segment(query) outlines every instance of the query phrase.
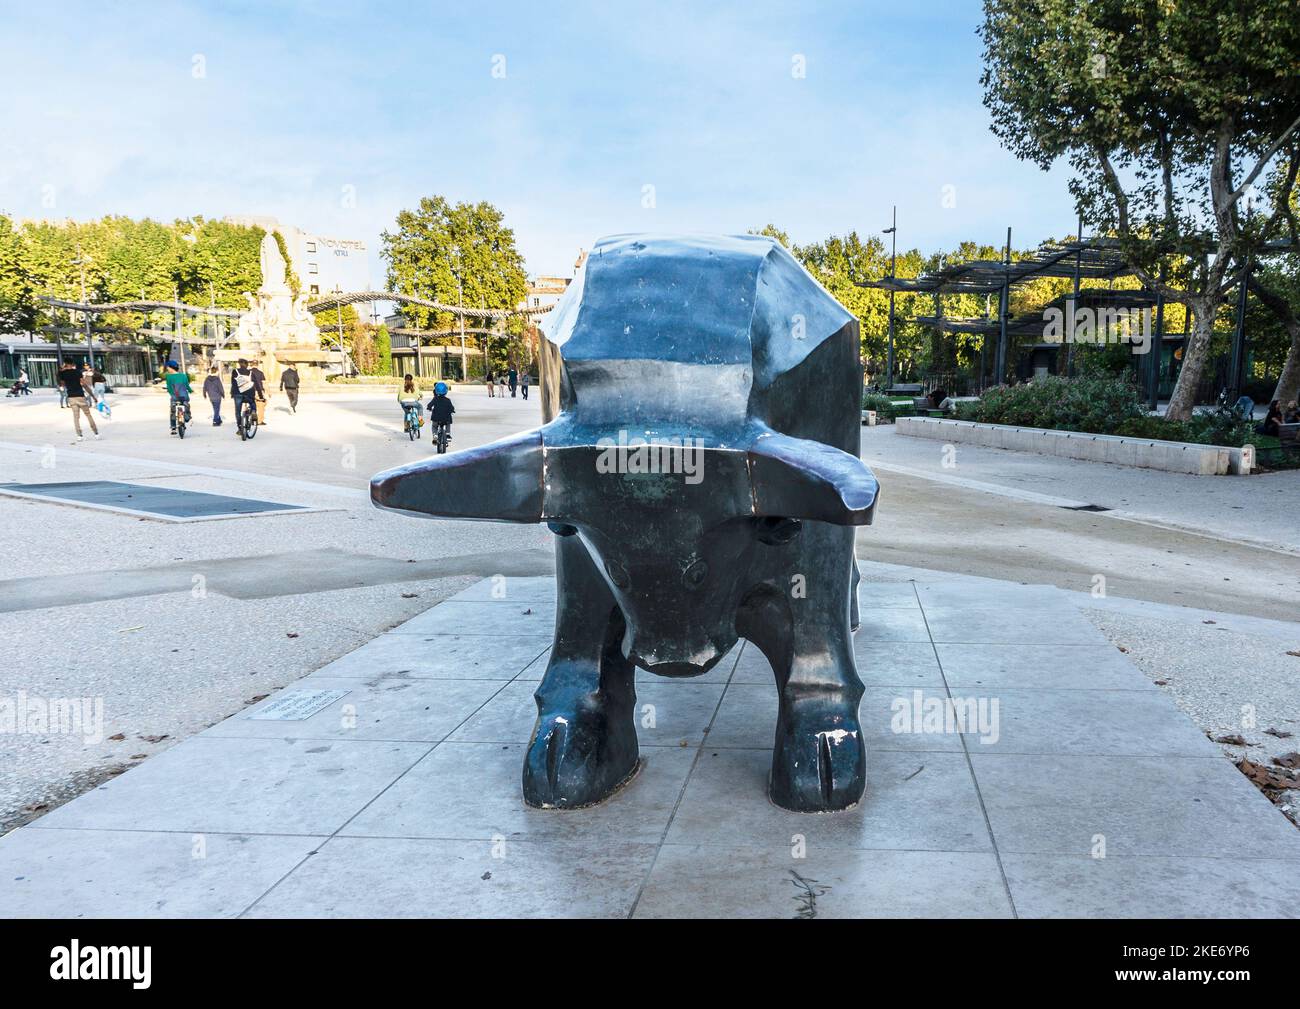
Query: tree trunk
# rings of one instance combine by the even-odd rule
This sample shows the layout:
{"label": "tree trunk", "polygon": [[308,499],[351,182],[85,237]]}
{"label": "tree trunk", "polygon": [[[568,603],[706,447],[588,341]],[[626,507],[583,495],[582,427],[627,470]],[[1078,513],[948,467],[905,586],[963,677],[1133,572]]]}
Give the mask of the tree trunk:
{"label": "tree trunk", "polygon": [[1265,306],[1269,308],[1282,324],[1291,338],[1291,344],[1276,387],[1273,396],[1284,408],[1300,394],[1300,322],[1287,300],[1259,283],[1257,279],[1251,278],[1250,289]]}
{"label": "tree trunk", "polygon": [[1185,421],[1191,418],[1197,390],[1209,351],[1218,304],[1215,300],[1203,297],[1188,299],[1187,303],[1194,313],[1193,329],[1185,345],[1182,364],[1177,382],[1170,398],[1165,416],[1170,420]]}

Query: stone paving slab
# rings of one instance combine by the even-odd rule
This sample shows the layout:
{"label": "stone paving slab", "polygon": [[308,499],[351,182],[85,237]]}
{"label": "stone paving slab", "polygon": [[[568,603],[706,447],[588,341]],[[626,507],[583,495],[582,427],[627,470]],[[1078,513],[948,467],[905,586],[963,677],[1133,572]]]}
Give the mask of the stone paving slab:
{"label": "stone paving slab", "polygon": [[[491,577],[238,714],[0,840],[0,910],[14,916],[893,917],[1294,916],[1300,914],[1300,834],[1055,588],[971,580],[863,585],[862,628],[854,642],[866,687],[861,712],[868,745],[866,797],[854,810],[818,816],[781,811],[765,798],[777,696],[765,657],[743,642],[705,677],[680,681],[638,676],[637,714],[643,761],[636,778],[606,803],[580,811],[532,811],[520,799],[520,766],[536,713],[532,694],[545,668],[555,603],[553,579]],[[997,703],[997,720],[987,725],[928,726],[919,713],[951,701]],[[258,718],[280,700],[331,689],[319,711],[287,722]]]}

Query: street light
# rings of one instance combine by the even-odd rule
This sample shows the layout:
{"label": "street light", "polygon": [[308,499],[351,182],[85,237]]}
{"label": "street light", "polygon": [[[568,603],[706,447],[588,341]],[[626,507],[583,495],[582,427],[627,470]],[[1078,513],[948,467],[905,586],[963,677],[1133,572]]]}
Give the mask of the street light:
{"label": "street light", "polygon": [[464,323],[462,274],[463,262],[459,245],[455,244],[450,248],[457,260],[456,277],[458,285],[458,311],[460,333],[461,353],[461,382],[467,382],[467,364]]}
{"label": "street light", "polygon": [[341,358],[340,362],[341,376],[346,379],[348,363],[347,355],[343,339],[343,331],[341,307],[341,286],[336,283],[335,293],[340,296],[336,299],[337,313],[337,336]]}
{"label": "street light", "polygon": [[895,295],[893,284],[895,280],[896,252],[896,205],[894,205],[892,215],[892,223],[890,228],[882,230],[882,234],[887,234],[891,236],[891,257],[890,278],[891,282],[889,306],[886,381],[886,391],[894,385],[894,364],[895,360],[894,341]]}
{"label": "street light", "polygon": [[[70,263],[79,267],[80,274],[81,302],[84,307],[86,303],[85,273],[84,268],[86,260],[82,255],[79,242],[76,247],[78,256]],[[92,341],[89,324],[89,314],[82,308],[83,328],[85,333],[89,366],[93,369],[95,366]]]}

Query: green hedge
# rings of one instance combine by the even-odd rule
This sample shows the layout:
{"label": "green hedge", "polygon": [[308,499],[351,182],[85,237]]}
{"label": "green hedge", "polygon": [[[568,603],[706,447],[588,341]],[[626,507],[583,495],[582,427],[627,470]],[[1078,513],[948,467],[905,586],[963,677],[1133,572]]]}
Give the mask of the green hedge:
{"label": "green hedge", "polygon": [[1125,422],[1146,416],[1136,386],[1123,379],[1107,377],[1082,377],[1071,380],[1050,375],[1025,385],[995,387],[985,391],[978,401],[959,405],[959,418],[980,422],[1105,434],[1115,434]]}
{"label": "green hedge", "polygon": [[862,409],[875,411],[877,415],[877,423],[894,421],[896,415],[891,398],[879,393],[866,393],[863,398]]}
{"label": "green hedge", "polygon": [[1023,386],[1000,386],[987,390],[977,402],[959,405],[957,416],[961,419],[990,423],[1235,447],[1258,440],[1250,422],[1236,422],[1218,413],[1202,413],[1183,423],[1147,414],[1136,386],[1126,379],[1101,376],[1066,379],[1050,375]]}

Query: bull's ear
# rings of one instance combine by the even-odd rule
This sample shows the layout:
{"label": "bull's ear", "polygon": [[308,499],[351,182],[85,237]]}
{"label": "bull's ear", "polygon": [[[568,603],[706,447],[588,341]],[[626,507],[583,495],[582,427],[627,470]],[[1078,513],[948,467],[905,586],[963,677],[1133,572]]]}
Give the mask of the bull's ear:
{"label": "bull's ear", "polygon": [[543,442],[540,430],[531,430],[479,447],[442,455],[379,473],[370,480],[371,500],[379,508],[414,514],[463,519],[486,519],[525,523],[540,522],[543,510]]}
{"label": "bull's ear", "polygon": [[813,520],[850,526],[871,524],[879,486],[870,470],[858,457],[819,442],[774,433],[761,436],[748,450],[747,457],[755,515],[762,517],[784,517]]}

